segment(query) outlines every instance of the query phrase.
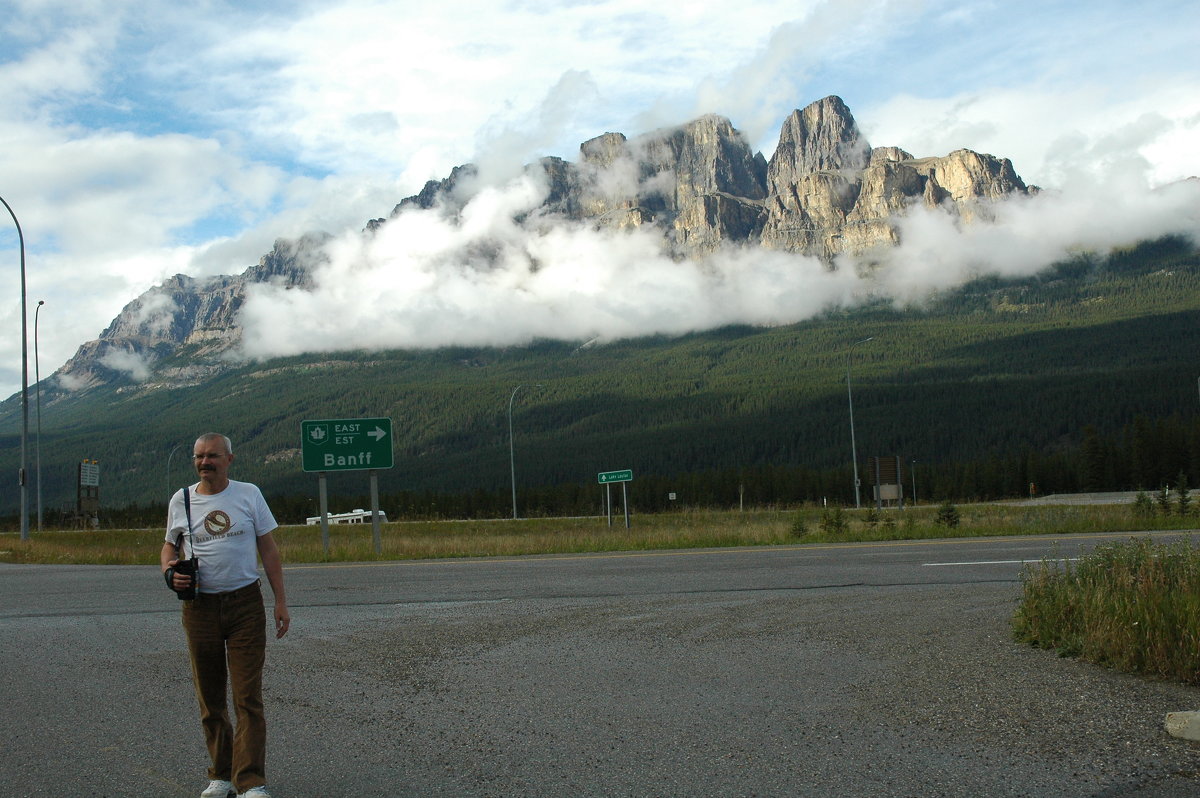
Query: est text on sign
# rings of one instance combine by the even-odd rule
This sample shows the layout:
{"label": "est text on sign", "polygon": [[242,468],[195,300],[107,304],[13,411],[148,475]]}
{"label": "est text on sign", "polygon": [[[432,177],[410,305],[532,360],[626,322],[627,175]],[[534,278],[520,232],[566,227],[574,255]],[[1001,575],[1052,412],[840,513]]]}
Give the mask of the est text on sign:
{"label": "est text on sign", "polygon": [[393,454],[392,422],[390,418],[363,418],[359,419],[338,419],[306,420],[301,422],[303,471],[310,472],[360,470],[393,468]]}

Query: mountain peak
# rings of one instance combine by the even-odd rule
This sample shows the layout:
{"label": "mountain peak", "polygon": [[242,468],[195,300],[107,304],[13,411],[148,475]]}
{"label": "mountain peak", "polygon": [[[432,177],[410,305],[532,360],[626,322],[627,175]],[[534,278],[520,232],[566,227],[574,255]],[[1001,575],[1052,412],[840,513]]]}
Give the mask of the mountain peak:
{"label": "mountain peak", "polygon": [[781,186],[796,182],[805,175],[819,171],[859,171],[866,167],[870,160],[871,147],[861,133],[853,116],[841,98],[831,95],[792,112],[784,122],[776,151],[769,164],[768,179],[777,192]]}
{"label": "mountain peak", "polygon": [[[517,226],[581,222],[608,229],[648,228],[659,231],[666,253],[678,259],[700,257],[730,245],[776,249],[817,256],[831,263],[836,256],[898,241],[896,218],[914,205],[937,206],[968,221],[988,218],[987,203],[1029,192],[1008,160],[960,149],[940,158],[917,158],[897,147],[871,148],[844,101],[831,95],[790,113],[782,125],[777,148],[768,164],[726,117],[714,113],[632,138],[611,131],[581,143],[577,163],[550,156],[526,168],[543,178],[548,190],[540,208],[512,220]],[[85,345],[60,371],[61,384],[84,387],[129,378],[142,382],[163,361],[180,353],[217,370],[229,367],[228,352],[240,344],[240,312],[250,285],[268,283],[310,291],[313,269],[324,257],[325,234],[313,234],[294,241],[278,240],[272,251],[240,275],[198,280],[178,276],[131,302],[97,340]],[[481,187],[479,170],[467,163],[397,204],[390,216],[438,210],[453,224]],[[363,235],[373,235],[387,219],[369,220]]]}

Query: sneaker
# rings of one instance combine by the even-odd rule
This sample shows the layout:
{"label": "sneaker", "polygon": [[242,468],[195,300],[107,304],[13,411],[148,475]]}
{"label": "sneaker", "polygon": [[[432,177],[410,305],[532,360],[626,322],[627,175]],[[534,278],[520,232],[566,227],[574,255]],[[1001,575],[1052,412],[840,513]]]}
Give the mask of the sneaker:
{"label": "sneaker", "polygon": [[223,780],[211,780],[208,786],[201,794],[201,798],[228,798],[237,795],[232,782]]}
{"label": "sneaker", "polygon": [[239,798],[270,798],[270,794],[265,786],[257,786],[252,788],[245,792],[240,794]]}

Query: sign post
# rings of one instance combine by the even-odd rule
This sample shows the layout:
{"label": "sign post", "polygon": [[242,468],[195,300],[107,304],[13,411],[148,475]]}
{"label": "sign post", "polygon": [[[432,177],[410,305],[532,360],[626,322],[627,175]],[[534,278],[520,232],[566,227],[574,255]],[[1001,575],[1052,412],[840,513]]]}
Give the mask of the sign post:
{"label": "sign post", "polygon": [[379,515],[377,469],[393,468],[393,448],[392,423],[390,418],[362,418],[358,419],[333,419],[305,420],[301,422],[302,454],[303,471],[318,473],[323,547],[327,556],[329,551],[328,511],[326,473],[330,471],[368,470],[370,483],[373,539],[375,554],[381,554],[381,537]]}
{"label": "sign post", "polygon": [[615,482],[621,482],[626,529],[630,528],[630,517],[626,484],[634,479],[632,470],[626,469],[616,471],[602,472],[597,475],[598,483],[605,485],[606,489],[607,521],[610,528],[612,524],[611,493],[611,484]]}
{"label": "sign post", "polygon": [[100,475],[98,461],[93,459],[85,459],[79,463],[76,514],[76,519],[83,529],[90,527],[94,529],[98,526],[99,506],[99,495]]}

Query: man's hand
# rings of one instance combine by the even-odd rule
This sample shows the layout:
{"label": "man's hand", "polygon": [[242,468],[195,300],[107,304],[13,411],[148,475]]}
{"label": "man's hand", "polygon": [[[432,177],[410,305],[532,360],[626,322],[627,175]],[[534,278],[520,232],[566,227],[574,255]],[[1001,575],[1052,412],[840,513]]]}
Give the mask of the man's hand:
{"label": "man's hand", "polygon": [[176,592],[181,592],[188,589],[192,584],[192,576],[178,573],[174,569],[180,560],[174,559],[167,562],[167,567],[163,570],[164,577],[169,587]]}
{"label": "man's hand", "polygon": [[285,603],[278,602],[275,604],[274,615],[277,640],[285,636],[290,626],[290,615],[287,607]]}

